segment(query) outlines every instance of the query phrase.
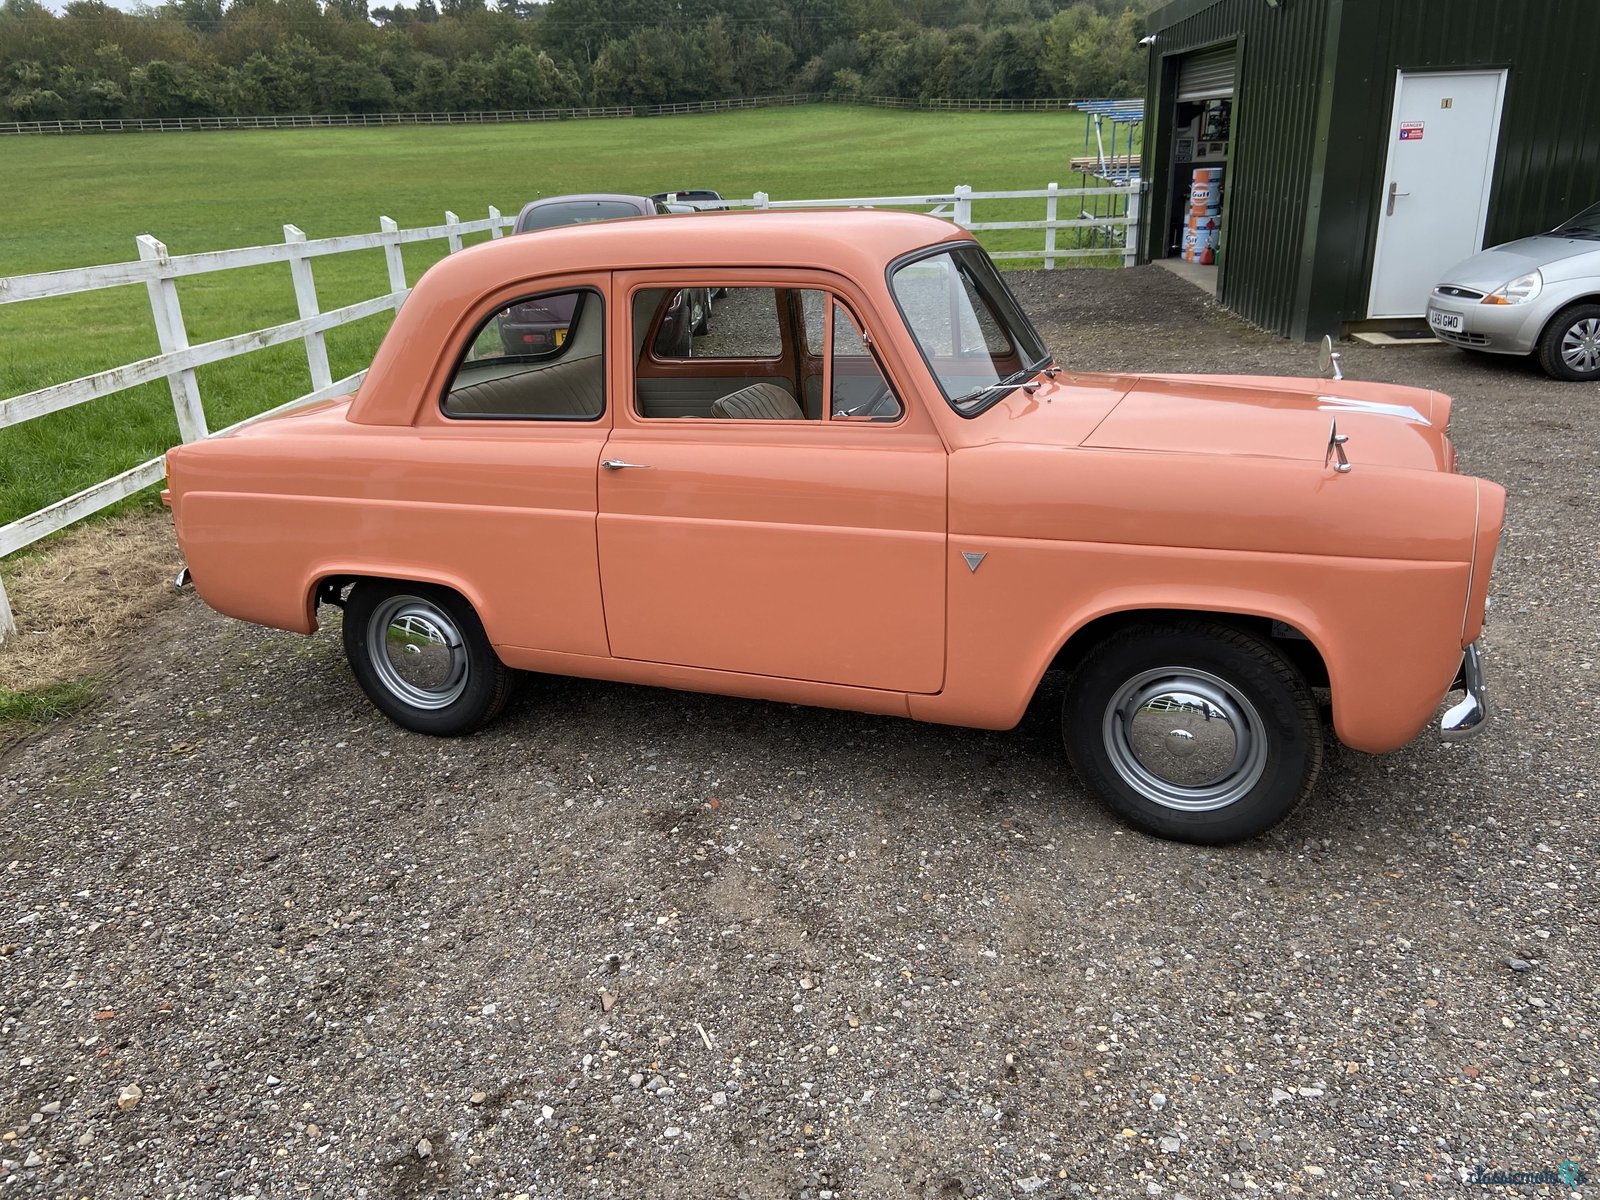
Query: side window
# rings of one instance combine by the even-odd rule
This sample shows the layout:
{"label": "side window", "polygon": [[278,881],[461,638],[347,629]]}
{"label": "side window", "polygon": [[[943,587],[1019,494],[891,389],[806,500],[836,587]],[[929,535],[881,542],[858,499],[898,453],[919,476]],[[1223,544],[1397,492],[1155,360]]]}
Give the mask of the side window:
{"label": "side window", "polygon": [[902,406],[867,345],[867,340],[852,314],[836,300],[830,300],[832,315],[832,343],[830,405],[830,419],[895,421],[904,413]]}
{"label": "side window", "polygon": [[704,359],[779,358],[783,353],[783,341],[777,295],[774,288],[763,287],[697,288],[683,288],[669,293],[651,346],[655,357],[663,360]]}
{"label": "side window", "polygon": [[495,313],[480,327],[448,385],[441,404],[445,416],[458,419],[593,420],[604,414],[604,342],[602,298],[589,288],[526,297]]}
{"label": "side window", "polygon": [[903,411],[856,319],[829,291],[812,288],[735,286],[726,288],[655,288],[639,290],[633,298],[636,404],[641,417],[817,422],[833,420],[897,420]]}

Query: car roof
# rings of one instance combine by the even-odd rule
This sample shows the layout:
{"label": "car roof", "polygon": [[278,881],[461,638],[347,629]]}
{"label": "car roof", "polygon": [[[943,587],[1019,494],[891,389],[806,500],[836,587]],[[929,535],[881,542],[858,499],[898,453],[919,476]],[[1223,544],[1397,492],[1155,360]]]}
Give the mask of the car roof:
{"label": "car roof", "polygon": [[704,266],[721,267],[837,265],[847,274],[858,269],[879,277],[890,258],[936,242],[971,239],[958,225],[928,215],[869,209],[713,212],[661,215],[646,223],[624,220],[558,226],[484,243],[450,256],[434,266],[418,284],[419,289],[437,274],[440,287],[461,285],[482,290],[502,279],[567,270],[614,270]]}

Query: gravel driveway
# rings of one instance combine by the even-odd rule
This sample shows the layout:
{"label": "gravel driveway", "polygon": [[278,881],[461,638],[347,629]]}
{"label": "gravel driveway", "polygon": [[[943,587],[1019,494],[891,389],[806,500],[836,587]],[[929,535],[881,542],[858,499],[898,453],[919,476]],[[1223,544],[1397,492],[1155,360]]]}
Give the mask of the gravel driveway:
{"label": "gravel driveway", "polygon": [[[1555,1173],[1566,1159],[1600,1181],[1600,935],[1595,914],[1600,786],[1600,387],[1552,384],[1524,365],[1444,349],[1346,348],[1348,374],[1436,386],[1455,395],[1462,466],[1507,484],[1513,501],[1487,643],[1497,721],[1476,744],[1446,748],[1430,738],[1385,759],[1336,750],[1315,797],[1271,836],[1223,851],[1166,844],[1122,829],[1090,802],[1062,762],[1050,688],[1015,732],[978,733],[847,714],[560,679],[528,679],[507,719],[475,739],[444,742],[406,734],[375,716],[343,666],[335,627],[307,640],[229,622],[186,595],[169,606],[101,701],[0,759],[0,1130],[0,1196],[627,1196],[787,1198],[1505,1194],[1460,1183],[1472,1168]],[[1310,373],[1314,351],[1252,331],[1158,268],[1013,277],[1052,345],[1075,367]]]}

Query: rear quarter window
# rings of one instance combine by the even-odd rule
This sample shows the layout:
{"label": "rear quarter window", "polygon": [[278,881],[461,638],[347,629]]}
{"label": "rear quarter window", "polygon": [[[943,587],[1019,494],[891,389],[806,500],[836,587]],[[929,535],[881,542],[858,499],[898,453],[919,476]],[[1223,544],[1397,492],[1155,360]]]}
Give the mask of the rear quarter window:
{"label": "rear quarter window", "polygon": [[440,399],[443,415],[456,419],[549,420],[596,420],[605,411],[603,311],[602,297],[590,288],[525,297],[492,314],[479,328]]}

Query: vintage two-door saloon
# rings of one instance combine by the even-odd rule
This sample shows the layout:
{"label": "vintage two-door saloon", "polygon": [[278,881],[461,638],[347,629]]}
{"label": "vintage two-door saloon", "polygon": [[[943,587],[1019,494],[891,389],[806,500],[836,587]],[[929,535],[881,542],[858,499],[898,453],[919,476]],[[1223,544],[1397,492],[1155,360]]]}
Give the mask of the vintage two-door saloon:
{"label": "vintage two-door saloon", "polygon": [[[1168,837],[1215,843],[1251,836],[1281,820],[1312,787],[1324,754],[1323,688],[1338,738],[1360,751],[1391,752],[1419,735],[1452,689],[1467,693],[1441,720],[1445,736],[1465,736],[1486,717],[1477,643],[1505,504],[1501,487],[1456,473],[1447,397],[1423,390],[1328,380],[1081,374],[1053,358],[971,235],[929,216],[856,211],[650,217],[537,232],[466,250],[432,267],[405,302],[357,394],[171,451],[168,484],[179,539],[200,596],[220,613],[310,634],[325,603],[343,606],[343,639],[357,680],[384,714],[414,731],[458,735],[484,726],[505,703],[513,670],[563,673],[1000,729],[1017,723],[1049,668],[1068,671],[1062,722],[1067,752],[1085,785],[1128,821]],[[544,299],[573,314],[558,345],[511,353],[497,326],[516,307]],[[714,333],[689,344],[661,333],[683,290],[719,294]]]}

